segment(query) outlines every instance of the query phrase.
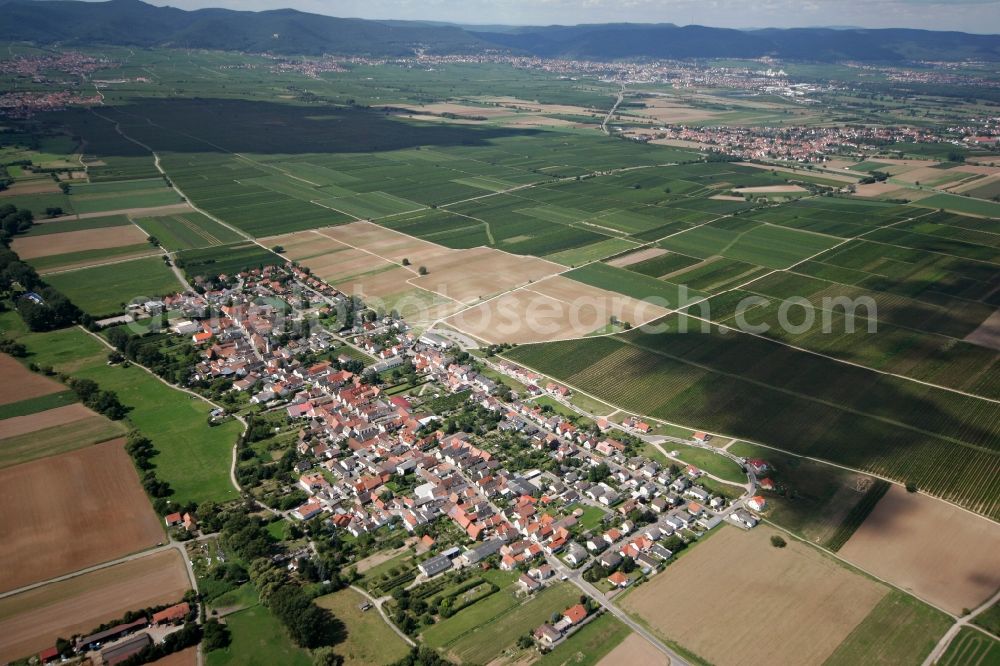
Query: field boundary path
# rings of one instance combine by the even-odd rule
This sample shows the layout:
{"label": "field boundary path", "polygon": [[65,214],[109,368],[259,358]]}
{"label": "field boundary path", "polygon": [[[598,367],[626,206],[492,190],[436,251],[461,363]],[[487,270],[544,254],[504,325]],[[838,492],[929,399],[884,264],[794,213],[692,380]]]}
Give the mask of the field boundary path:
{"label": "field boundary path", "polygon": [[365,590],[355,585],[350,585],[349,588],[360,594],[374,606],[385,623],[403,640],[411,647],[416,647],[417,643],[407,635],[400,630],[389,618],[383,609],[382,604],[387,597],[379,599],[374,598]]}
{"label": "field boundary path", "polygon": [[945,634],[924,661],[921,666],[933,666],[944,654],[953,640],[965,626],[979,631],[999,641],[999,637],[979,626],[970,623],[973,619],[1000,601],[1000,589],[995,594],[969,613],[959,618]]}

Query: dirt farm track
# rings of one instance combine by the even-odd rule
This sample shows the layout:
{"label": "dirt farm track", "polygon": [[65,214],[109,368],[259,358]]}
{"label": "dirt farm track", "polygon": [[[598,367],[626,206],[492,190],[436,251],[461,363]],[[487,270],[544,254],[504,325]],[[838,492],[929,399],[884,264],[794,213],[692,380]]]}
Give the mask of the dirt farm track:
{"label": "dirt farm track", "polygon": [[141,558],[52,584],[0,600],[0,663],[30,655],[53,645],[55,637],[89,631],[101,623],[117,618],[129,610],[178,601],[190,587],[182,557],[175,549]]}
{"label": "dirt farm track", "polygon": [[0,552],[0,592],[16,589],[32,583],[52,578],[151,547],[166,539],[161,523],[149,504],[134,467],[123,447],[123,439],[118,439],[63,454],[0,470],[0,534],[4,534],[4,547]]}

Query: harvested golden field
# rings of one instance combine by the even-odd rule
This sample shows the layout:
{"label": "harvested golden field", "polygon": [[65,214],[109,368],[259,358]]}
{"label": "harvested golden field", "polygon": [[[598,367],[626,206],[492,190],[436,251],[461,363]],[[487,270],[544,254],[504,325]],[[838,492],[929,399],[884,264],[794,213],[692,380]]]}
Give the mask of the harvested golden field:
{"label": "harvested golden field", "polygon": [[90,250],[105,249],[140,244],[146,240],[147,235],[133,224],[112,227],[82,230],[15,238],[11,247],[23,259],[27,259]]}
{"label": "harvested golden field", "polygon": [[321,230],[317,232],[340,243],[368,252],[392,263],[401,264],[404,259],[408,259],[415,275],[418,266],[425,265],[437,258],[461,252],[368,222],[361,221]]}
{"label": "harvested golden field", "polygon": [[176,550],[168,550],[33,589],[19,594],[0,599],[0,646],[0,662],[26,657],[54,645],[55,639],[89,631],[102,623],[122,616],[126,611],[178,601],[191,586],[182,557]]}
{"label": "harvested golden field", "polygon": [[533,257],[509,254],[492,248],[479,247],[466,250],[461,250],[437,257],[426,263],[430,274],[409,280],[411,284],[463,303],[470,304],[529,283],[535,282],[566,269],[555,263]]}
{"label": "harvested golden field", "polygon": [[614,648],[598,662],[596,666],[619,666],[624,665],[661,666],[669,666],[669,658],[636,633],[630,633],[619,645]]}
{"label": "harvested golden field", "polygon": [[663,255],[667,253],[666,249],[655,247],[650,247],[625,254],[605,263],[617,267],[624,267]]}
{"label": "harvested golden field", "polygon": [[93,417],[95,413],[79,403],[75,403],[33,414],[8,418],[0,421],[0,440],[15,437],[50,427],[65,425]]}
{"label": "harvested golden field", "polygon": [[122,438],[0,470],[0,534],[4,534],[4,546],[0,553],[0,591],[7,591],[62,575],[151,547],[165,538],[160,520],[150,505],[131,460],[124,450]]}
{"label": "harvested golden field", "polygon": [[841,557],[878,576],[952,613],[959,614],[963,608],[975,608],[1000,587],[1000,526],[987,519],[928,496],[908,492],[894,484],[861,526],[838,552]]}
{"label": "harvested golden field", "polygon": [[605,327],[612,315],[620,321],[627,321],[636,327],[665,315],[668,311],[661,307],[623,295],[590,286],[557,274],[482,303],[448,318],[446,323],[474,337],[493,343],[507,342],[524,343],[583,337]]}
{"label": "harvested golden field", "polygon": [[0,384],[0,405],[4,405],[67,390],[64,385],[39,373],[33,372],[29,370],[7,354],[0,354],[0,376],[3,380]]}
{"label": "harvested golden field", "polygon": [[773,548],[769,538],[778,531],[763,525],[748,532],[726,525],[657,576],[625,597],[620,604],[657,632],[718,666],[764,663],[805,665],[822,664],[885,595],[886,587],[855,573],[805,544],[790,540],[785,548]]}

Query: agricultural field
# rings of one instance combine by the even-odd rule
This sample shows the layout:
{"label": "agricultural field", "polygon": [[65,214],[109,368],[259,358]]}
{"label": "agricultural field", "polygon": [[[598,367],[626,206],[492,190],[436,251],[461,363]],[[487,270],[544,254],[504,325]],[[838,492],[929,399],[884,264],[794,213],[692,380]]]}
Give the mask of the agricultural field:
{"label": "agricultural field", "polygon": [[141,180],[124,180],[101,183],[82,183],[71,185],[69,199],[71,209],[78,214],[153,208],[183,203],[182,197],[165,183],[161,177]]}
{"label": "agricultural field", "polygon": [[41,365],[52,365],[56,371],[96,381],[102,389],[115,391],[125,405],[131,408],[128,417],[132,424],[152,440],[159,453],[153,458],[159,478],[168,482],[175,492],[171,499],[180,504],[210,500],[223,501],[238,496],[229,479],[232,447],[243,427],[237,422],[229,421],[213,427],[208,425],[209,405],[169,386],[140,368],[133,366],[126,368],[106,365],[108,347],[77,327],[54,332],[22,335],[17,339],[28,348],[31,360]]}
{"label": "agricultural field", "polygon": [[115,225],[115,226],[51,233],[15,238],[11,247],[24,260],[94,250],[102,250],[140,244],[146,241],[147,234],[134,225]]}
{"label": "agricultural field", "polygon": [[163,260],[157,257],[131,260],[113,264],[48,275],[46,281],[60,291],[82,310],[95,317],[111,315],[122,312],[127,304],[136,299],[148,300],[174,293],[181,290],[182,286],[170,268],[165,265]]}
{"label": "agricultural field", "polygon": [[825,662],[825,666],[849,666],[860,663],[890,666],[903,663],[919,663],[934,647],[939,639],[952,624],[951,618],[899,591],[890,590],[862,622],[850,633]]}
{"label": "agricultural field", "polygon": [[952,641],[943,656],[936,662],[937,666],[992,666],[1000,661],[1000,641],[977,630],[967,627],[963,627]]}
{"label": "agricultural field", "polygon": [[[650,581],[629,593],[620,604],[654,631],[714,664],[743,664],[747,653],[780,663],[822,664],[860,627],[889,593],[888,588],[853,572],[807,545],[792,541],[779,550],[771,546],[770,537],[777,532],[762,525],[748,532],[727,526],[697,547],[697,552],[680,559]],[[946,617],[939,634],[948,626]],[[728,627],[726,632],[717,631],[720,626]],[[874,616],[883,621],[882,612]]]}
{"label": "agricultural field", "polygon": [[582,337],[605,328],[612,318],[638,326],[666,314],[667,310],[657,305],[614,293],[576,281],[557,274],[504,294],[445,319],[447,324],[474,337],[491,342],[533,342]]}
{"label": "agricultural field", "polygon": [[6,545],[0,560],[0,592],[51,578],[151,547],[164,539],[164,531],[145,494],[131,460],[124,450],[124,441],[119,439],[0,470],[0,496],[6,509],[0,517],[0,526],[6,538]]}
{"label": "agricultural field", "polygon": [[907,492],[899,486],[893,486],[839,551],[840,557],[954,614],[961,614],[963,609],[978,607],[1000,587],[1000,531],[995,523],[930,497]]}
{"label": "agricultural field", "polygon": [[369,664],[384,664],[393,663],[406,656],[410,647],[388,626],[376,609],[361,611],[359,607],[365,600],[364,596],[349,588],[319,598],[315,601],[320,607],[328,609],[340,621],[345,625],[346,639],[338,644],[335,649],[344,659],[346,666],[361,666]]}
{"label": "agricultural field", "polygon": [[274,253],[254,243],[243,242],[234,244],[205,248],[184,250],[177,253],[175,263],[177,267],[182,269],[189,280],[195,280],[198,276],[232,275],[243,271],[283,262],[281,258]]}
{"label": "agricultural field", "polygon": [[617,666],[621,664],[648,664],[652,666],[668,666],[670,662],[666,656],[637,634],[631,634],[597,662],[597,666]]}
{"label": "agricultural field", "polygon": [[0,354],[0,374],[6,379],[0,386],[0,405],[7,405],[60,392],[65,390],[65,386],[59,382],[38,373],[31,371],[12,357],[6,354]]}
{"label": "agricultural field", "polygon": [[[643,330],[633,330],[623,335],[518,347],[507,354],[511,359],[628,411],[683,424],[696,424],[711,431],[834,462],[904,482],[915,482],[921,489],[991,517],[1000,516],[998,493],[1000,458],[994,446],[1000,439],[1000,416],[994,404],[844,364],[744,334],[713,331],[703,323],[672,315]],[[955,456],[955,444],[963,447],[963,456]],[[787,368],[797,369],[788,377]]]}
{"label": "agricultural field", "polygon": [[0,599],[0,635],[14,638],[0,643],[0,659],[6,662],[31,655],[54,645],[56,638],[89,631],[102,623],[121,617],[127,610],[177,602],[191,587],[182,557],[176,550],[170,549],[101,569]]}
{"label": "agricultural field", "polygon": [[144,231],[146,236],[154,237],[168,250],[173,251],[230,244],[242,240],[242,236],[236,232],[199,213],[193,212],[181,214],[139,218],[135,220],[135,225]]}

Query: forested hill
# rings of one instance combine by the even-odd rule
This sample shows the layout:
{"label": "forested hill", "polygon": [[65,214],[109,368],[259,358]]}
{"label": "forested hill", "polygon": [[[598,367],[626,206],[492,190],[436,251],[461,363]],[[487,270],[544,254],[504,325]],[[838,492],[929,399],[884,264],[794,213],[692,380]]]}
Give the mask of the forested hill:
{"label": "forested hill", "polygon": [[537,55],[599,59],[648,57],[654,58],[755,57],[767,55],[788,59],[830,62],[848,60],[888,63],[916,60],[960,60],[965,59],[1000,60],[1000,35],[975,35],[966,33],[900,29],[838,29],[822,28],[770,29],[746,31],[698,26],[678,26],[671,24],[605,24],[601,25],[559,26],[520,29],[502,32],[472,32],[484,41],[530,52]]}
{"label": "forested hill", "polygon": [[287,9],[259,12],[207,9],[191,11],[149,5],[138,0],[111,0],[107,2],[82,2],[70,0],[0,0],[0,40],[33,42],[43,44],[85,45],[102,44],[149,47],[153,46],[313,55],[329,53],[354,55],[395,56],[411,55],[417,47],[432,52],[459,53],[483,49],[484,45],[478,38],[456,26],[394,23],[330,17]]}
{"label": "forested hill", "polygon": [[209,9],[190,11],[149,5],[137,0],[111,0],[107,2],[82,2],[71,0],[0,0],[0,41],[30,41],[38,44],[156,46],[312,55],[329,54],[387,56],[410,55],[418,48],[430,53],[466,53],[497,49],[523,54],[584,59],[754,57],[769,55],[786,59],[820,61],[852,60],[877,63],[895,63],[913,60],[955,60],[972,59],[1000,61],[1000,36],[901,29],[874,30],[821,28],[741,30],[667,24],[597,24],[593,25],[474,29],[429,22],[383,21],[335,18],[286,9],[258,12]]}

